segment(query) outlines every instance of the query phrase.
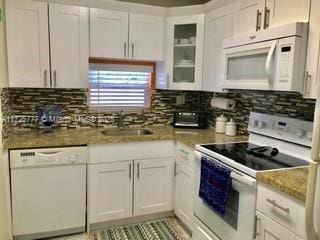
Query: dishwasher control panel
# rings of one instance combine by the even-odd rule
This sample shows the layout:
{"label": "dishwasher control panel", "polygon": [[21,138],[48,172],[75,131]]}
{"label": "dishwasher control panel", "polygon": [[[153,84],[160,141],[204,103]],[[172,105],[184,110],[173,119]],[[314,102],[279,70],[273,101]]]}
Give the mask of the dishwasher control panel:
{"label": "dishwasher control panel", "polygon": [[10,164],[11,168],[16,168],[36,166],[61,165],[69,165],[82,164],[86,164],[86,158],[87,154],[86,151],[86,147],[68,147],[66,148],[47,148],[33,149],[11,150],[10,153]]}

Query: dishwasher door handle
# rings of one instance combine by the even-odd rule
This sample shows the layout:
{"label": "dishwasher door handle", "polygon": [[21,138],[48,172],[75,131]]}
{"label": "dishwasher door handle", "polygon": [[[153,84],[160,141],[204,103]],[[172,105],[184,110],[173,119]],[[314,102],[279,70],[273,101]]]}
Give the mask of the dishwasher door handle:
{"label": "dishwasher door handle", "polygon": [[55,155],[61,153],[61,151],[54,151],[50,152],[38,152],[38,154],[39,154],[42,155],[40,154],[45,155]]}

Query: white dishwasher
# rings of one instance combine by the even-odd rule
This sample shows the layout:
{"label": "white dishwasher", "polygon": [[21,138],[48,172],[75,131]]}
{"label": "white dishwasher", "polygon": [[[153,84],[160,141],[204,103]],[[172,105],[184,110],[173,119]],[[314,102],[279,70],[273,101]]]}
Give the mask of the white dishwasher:
{"label": "white dishwasher", "polygon": [[36,239],[68,234],[81,232],[85,232],[86,216],[86,147],[71,147],[69,148],[31,149],[17,150],[10,150],[11,181],[12,207],[13,233],[15,239]]}

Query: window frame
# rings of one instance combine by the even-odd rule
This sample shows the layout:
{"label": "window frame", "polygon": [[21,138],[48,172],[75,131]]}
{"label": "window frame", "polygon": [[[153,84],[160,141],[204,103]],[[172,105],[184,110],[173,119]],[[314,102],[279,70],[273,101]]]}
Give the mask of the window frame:
{"label": "window frame", "polygon": [[152,66],[153,71],[151,74],[151,78],[149,86],[149,90],[150,94],[149,99],[149,106],[147,107],[117,107],[95,106],[91,106],[90,103],[90,87],[88,88],[87,95],[87,104],[88,112],[96,113],[98,112],[109,113],[118,112],[122,110],[128,112],[138,112],[142,110],[149,112],[152,108],[152,98],[153,92],[155,88],[156,72],[156,64],[155,62],[147,61],[142,61],[124,60],[110,59],[98,58],[94,58],[90,57],[89,60],[89,64],[105,64],[126,65]]}

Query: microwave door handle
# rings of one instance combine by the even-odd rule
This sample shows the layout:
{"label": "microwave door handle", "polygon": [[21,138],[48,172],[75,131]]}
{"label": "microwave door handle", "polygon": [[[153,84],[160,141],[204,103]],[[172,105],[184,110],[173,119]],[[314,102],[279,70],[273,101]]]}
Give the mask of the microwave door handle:
{"label": "microwave door handle", "polygon": [[273,42],[267,57],[266,63],[266,67],[267,79],[271,86],[272,86],[273,81],[272,80],[272,59],[275,53],[276,47],[277,45],[277,41],[275,41]]}

